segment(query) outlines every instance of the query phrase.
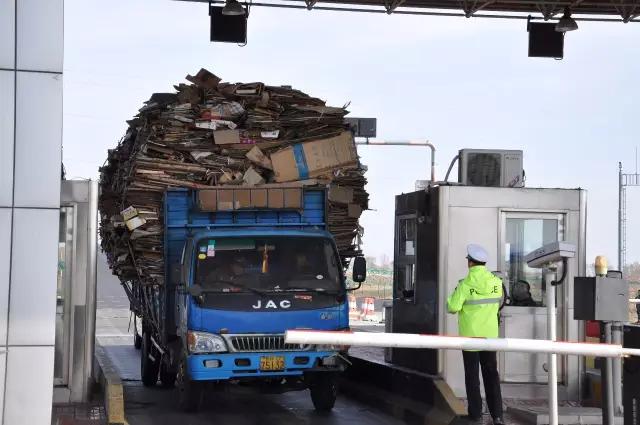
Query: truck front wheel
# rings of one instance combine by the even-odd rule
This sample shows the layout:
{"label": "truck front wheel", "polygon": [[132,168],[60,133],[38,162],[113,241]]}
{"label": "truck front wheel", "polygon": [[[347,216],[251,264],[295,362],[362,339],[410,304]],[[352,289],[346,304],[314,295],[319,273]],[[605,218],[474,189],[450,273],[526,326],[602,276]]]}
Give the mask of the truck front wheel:
{"label": "truck front wheel", "polygon": [[186,412],[196,412],[200,406],[203,394],[201,383],[190,379],[188,372],[186,361],[186,356],[183,356],[178,369],[176,380],[178,395],[178,401],[180,409]]}
{"label": "truck front wheel", "polygon": [[171,370],[169,365],[168,367],[167,362],[162,362],[160,366],[160,370],[159,374],[160,380],[163,386],[167,388],[170,388],[174,386],[176,380],[177,372]]}
{"label": "truck front wheel", "polygon": [[337,387],[335,374],[331,373],[317,373],[308,376],[309,380],[309,386],[311,398],[316,411],[324,413],[330,412],[334,407],[337,396]]}
{"label": "truck front wheel", "polygon": [[141,378],[144,386],[150,387],[156,385],[158,377],[160,359],[157,353],[154,353],[153,346],[149,332],[143,332],[141,352]]}

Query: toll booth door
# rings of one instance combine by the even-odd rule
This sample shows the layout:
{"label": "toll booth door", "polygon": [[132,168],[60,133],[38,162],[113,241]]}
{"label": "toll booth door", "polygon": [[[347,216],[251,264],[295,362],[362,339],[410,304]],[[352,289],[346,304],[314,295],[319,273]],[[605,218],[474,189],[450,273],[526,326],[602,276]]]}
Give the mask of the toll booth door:
{"label": "toll booth door", "polygon": [[[547,339],[547,334],[546,283],[545,285],[542,270],[529,268],[524,258],[527,254],[543,245],[564,239],[565,227],[565,218],[563,214],[551,213],[501,212],[501,220],[500,269],[505,275],[505,285],[509,295],[509,304],[505,306],[501,312],[501,336],[507,338]],[[547,382],[546,364],[547,360],[546,354],[509,353],[502,352],[499,356],[500,373],[503,381],[511,383],[542,383]],[[558,286],[556,299],[557,311],[557,339],[564,339],[563,300],[563,286]],[[558,365],[558,381],[562,383],[563,365],[561,360]]]}

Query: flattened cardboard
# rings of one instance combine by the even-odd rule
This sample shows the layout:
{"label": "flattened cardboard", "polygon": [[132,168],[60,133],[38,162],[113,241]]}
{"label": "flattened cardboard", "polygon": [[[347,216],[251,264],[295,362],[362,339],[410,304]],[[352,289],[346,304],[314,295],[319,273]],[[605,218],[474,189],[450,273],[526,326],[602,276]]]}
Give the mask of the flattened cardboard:
{"label": "flattened cardboard", "polygon": [[240,132],[237,130],[218,130],[213,132],[214,143],[218,145],[235,144],[240,144]]}
{"label": "flattened cardboard", "polygon": [[273,166],[271,161],[262,151],[258,146],[254,146],[246,155],[247,158],[254,163],[264,168],[268,169],[273,170]]}
{"label": "flattened cardboard", "polygon": [[217,211],[217,190],[202,190],[198,192],[198,199],[199,207],[202,211],[213,212]]}
{"label": "flattened cardboard", "polygon": [[288,188],[284,190],[284,208],[301,209],[303,204],[302,195],[302,190],[297,188]]}
{"label": "flattened cardboard", "polygon": [[234,192],[235,209],[247,209],[252,207],[251,200],[251,189],[237,189],[232,192]]}
{"label": "flattened cardboard", "polygon": [[349,204],[353,202],[353,198],[354,194],[353,188],[349,188],[336,185],[330,185],[328,193],[328,197],[329,201],[336,203],[345,204]]}
{"label": "flattened cardboard", "polygon": [[[357,162],[357,155],[352,135],[350,132],[344,132],[339,135],[331,138],[307,142],[301,144],[304,158],[306,163],[308,177],[317,177],[333,169],[344,166],[353,164]],[[299,170],[296,161],[294,151],[295,147],[288,147],[271,155],[271,159],[273,166],[276,182],[283,182],[300,180],[302,170]]]}
{"label": "flattened cardboard", "polygon": [[220,211],[230,211],[234,210],[234,190],[230,189],[219,189],[217,195],[217,209]]}
{"label": "flattened cardboard", "polygon": [[250,186],[254,186],[258,185],[263,184],[265,183],[265,179],[252,167],[249,167],[249,168],[245,173],[243,177],[243,181],[245,185]]}
{"label": "flattened cardboard", "polygon": [[121,214],[124,220],[127,221],[133,218],[138,215],[138,213],[137,209],[132,206],[130,206],[122,211],[121,210]]}
{"label": "flattened cardboard", "polygon": [[254,208],[267,208],[268,204],[268,196],[267,189],[251,189],[251,203]]}
{"label": "flattened cardboard", "polygon": [[348,216],[351,218],[360,218],[360,217],[362,213],[362,208],[357,204],[349,204],[348,207]]}
{"label": "flattened cardboard", "polygon": [[276,182],[286,182],[299,180],[299,173],[296,164],[293,148],[290,147],[271,154],[271,159]]}
{"label": "flattened cardboard", "polygon": [[279,189],[273,188],[275,189],[268,189],[268,208],[280,209],[284,208],[284,189]]}
{"label": "flattened cardboard", "polygon": [[146,220],[140,217],[136,216],[126,221],[126,225],[129,230],[132,231],[145,224]]}

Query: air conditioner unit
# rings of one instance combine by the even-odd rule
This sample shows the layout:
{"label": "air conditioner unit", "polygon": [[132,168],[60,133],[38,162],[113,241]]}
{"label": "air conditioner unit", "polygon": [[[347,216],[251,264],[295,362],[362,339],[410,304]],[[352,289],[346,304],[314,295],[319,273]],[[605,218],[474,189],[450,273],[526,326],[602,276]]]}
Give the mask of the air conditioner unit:
{"label": "air conditioner unit", "polygon": [[523,159],[523,152],[519,150],[494,150],[472,149],[463,149],[459,151],[459,182],[464,185],[473,186],[500,187],[524,187]]}

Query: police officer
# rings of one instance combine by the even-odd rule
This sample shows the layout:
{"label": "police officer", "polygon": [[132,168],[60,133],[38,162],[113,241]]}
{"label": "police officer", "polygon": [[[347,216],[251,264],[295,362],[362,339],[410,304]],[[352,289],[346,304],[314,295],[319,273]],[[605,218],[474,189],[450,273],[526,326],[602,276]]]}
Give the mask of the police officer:
{"label": "police officer", "polygon": [[[488,253],[483,247],[471,243],[467,248],[468,274],[458,285],[447,301],[449,313],[458,314],[459,336],[470,337],[497,338],[499,333],[498,326],[498,317],[499,309],[502,299],[502,283],[500,279],[492,274],[485,266],[488,259]],[[497,368],[497,359],[496,352],[480,351],[463,351],[466,390],[468,402],[468,420],[473,423],[482,423],[482,402],[479,379],[479,367],[481,367],[488,407],[495,425],[503,425],[503,410],[499,376]]]}

